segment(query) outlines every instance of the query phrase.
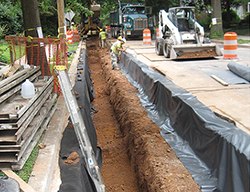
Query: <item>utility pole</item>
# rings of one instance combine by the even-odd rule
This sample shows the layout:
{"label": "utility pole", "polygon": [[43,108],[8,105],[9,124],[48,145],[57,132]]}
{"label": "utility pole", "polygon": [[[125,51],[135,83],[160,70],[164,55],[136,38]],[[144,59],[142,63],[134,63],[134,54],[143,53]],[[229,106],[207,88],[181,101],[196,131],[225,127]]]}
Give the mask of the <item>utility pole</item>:
{"label": "utility pole", "polygon": [[[41,25],[39,12],[38,5],[38,1],[36,0],[21,0],[21,4],[23,16],[25,35],[26,37],[30,36],[32,37],[36,37],[43,38],[42,30]],[[48,76],[50,74],[48,69],[48,65],[47,61],[46,54],[44,54],[44,44],[39,43],[35,43],[38,48],[33,49],[30,42],[27,41],[27,56],[28,64],[33,65],[38,65],[43,69],[45,70],[42,72],[44,76]]]}
{"label": "utility pole", "polygon": [[[61,46],[61,51],[58,46],[57,49],[57,54],[56,63],[58,64],[60,59],[59,56],[60,55],[59,52],[60,50],[62,53],[66,53],[66,33],[65,35],[66,31],[65,21],[64,6],[64,0],[57,0],[58,19],[58,24],[59,30],[58,28],[59,33],[58,37],[60,38],[60,41],[62,41]],[[66,61],[64,56],[64,58],[64,64]]]}
{"label": "utility pole", "polygon": [[65,39],[66,37],[66,33],[65,35],[66,29],[65,23],[64,10],[64,0],[57,0],[57,4],[58,16],[58,20],[59,34],[59,38]]}

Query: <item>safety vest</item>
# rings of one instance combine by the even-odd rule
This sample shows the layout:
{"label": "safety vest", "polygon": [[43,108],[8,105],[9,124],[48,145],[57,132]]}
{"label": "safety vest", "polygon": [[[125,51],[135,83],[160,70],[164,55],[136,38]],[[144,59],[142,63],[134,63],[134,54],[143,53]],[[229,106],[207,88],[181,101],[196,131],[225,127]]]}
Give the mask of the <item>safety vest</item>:
{"label": "safety vest", "polygon": [[106,39],[106,33],[103,31],[102,31],[98,34],[100,34],[102,40],[105,39]]}
{"label": "safety vest", "polygon": [[116,41],[111,47],[111,50],[116,54],[120,53],[119,52],[117,49],[117,48],[121,48],[122,45],[120,41]]}

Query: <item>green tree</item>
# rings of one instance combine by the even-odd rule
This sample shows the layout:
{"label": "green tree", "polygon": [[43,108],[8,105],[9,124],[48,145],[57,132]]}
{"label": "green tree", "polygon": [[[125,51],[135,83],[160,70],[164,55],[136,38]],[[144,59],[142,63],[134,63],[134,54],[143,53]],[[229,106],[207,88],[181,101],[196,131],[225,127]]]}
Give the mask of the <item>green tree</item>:
{"label": "green tree", "polygon": [[1,1],[0,4],[0,38],[4,38],[6,34],[7,35],[14,35],[23,31],[23,21],[21,12],[20,3],[16,3],[16,4],[9,1]]}
{"label": "green tree", "polygon": [[226,22],[225,23],[225,27],[230,27],[230,22],[231,24],[232,19],[235,19],[234,13],[231,10],[232,7],[237,7],[243,4],[244,3],[250,2],[247,0],[223,0],[222,3],[222,11],[223,9],[226,13],[225,12],[225,16],[224,18]]}
{"label": "green tree", "polygon": [[58,23],[57,24],[58,19],[56,3],[56,1],[46,0],[39,0],[38,3],[39,12],[40,16],[41,23],[42,29],[43,27],[44,36],[55,36],[57,35]]}

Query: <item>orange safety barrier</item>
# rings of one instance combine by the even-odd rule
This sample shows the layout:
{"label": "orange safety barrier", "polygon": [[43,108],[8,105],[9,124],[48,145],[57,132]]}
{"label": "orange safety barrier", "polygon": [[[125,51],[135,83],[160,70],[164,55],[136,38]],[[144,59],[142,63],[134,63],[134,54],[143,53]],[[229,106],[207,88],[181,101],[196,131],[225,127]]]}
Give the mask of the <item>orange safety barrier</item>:
{"label": "orange safety barrier", "polygon": [[22,65],[27,64],[40,67],[41,75],[44,76],[54,76],[54,92],[59,94],[61,90],[60,91],[60,86],[54,68],[55,65],[65,65],[68,69],[68,59],[67,53],[68,51],[67,40],[65,39],[49,37],[50,38],[27,37],[23,37],[10,35],[5,37],[5,39],[10,45],[11,64],[17,64]]}
{"label": "orange safety barrier", "polygon": [[111,27],[109,26],[107,26],[107,33],[111,33]]}
{"label": "orange safety barrier", "polygon": [[228,32],[224,34],[224,50],[223,59],[237,59],[237,34],[234,32]]}
{"label": "orange safety barrier", "polygon": [[157,38],[161,37],[160,36],[159,31],[159,27],[157,27]]}
{"label": "orange safety barrier", "polygon": [[150,30],[146,28],[146,29],[143,30],[143,44],[151,44],[151,31]]}
{"label": "orange safety barrier", "polygon": [[73,33],[70,29],[68,32],[67,30],[67,35],[66,35],[68,40],[68,44],[72,44],[73,42]]}
{"label": "orange safety barrier", "polygon": [[73,42],[79,42],[80,36],[79,37],[79,32],[77,30],[73,30]]}

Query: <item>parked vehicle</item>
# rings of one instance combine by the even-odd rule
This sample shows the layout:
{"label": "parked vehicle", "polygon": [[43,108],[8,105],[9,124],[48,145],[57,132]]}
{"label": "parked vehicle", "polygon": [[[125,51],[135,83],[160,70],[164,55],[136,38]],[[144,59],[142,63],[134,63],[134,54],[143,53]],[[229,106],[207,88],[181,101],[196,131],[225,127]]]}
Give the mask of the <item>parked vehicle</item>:
{"label": "parked vehicle", "polygon": [[153,24],[149,22],[148,18],[146,14],[145,4],[143,3],[122,3],[118,0],[117,8],[113,10],[110,11],[110,19],[111,33],[112,37],[116,37],[120,35],[126,38],[133,37],[143,37],[143,30],[147,28],[149,28],[152,32],[153,26]]}

